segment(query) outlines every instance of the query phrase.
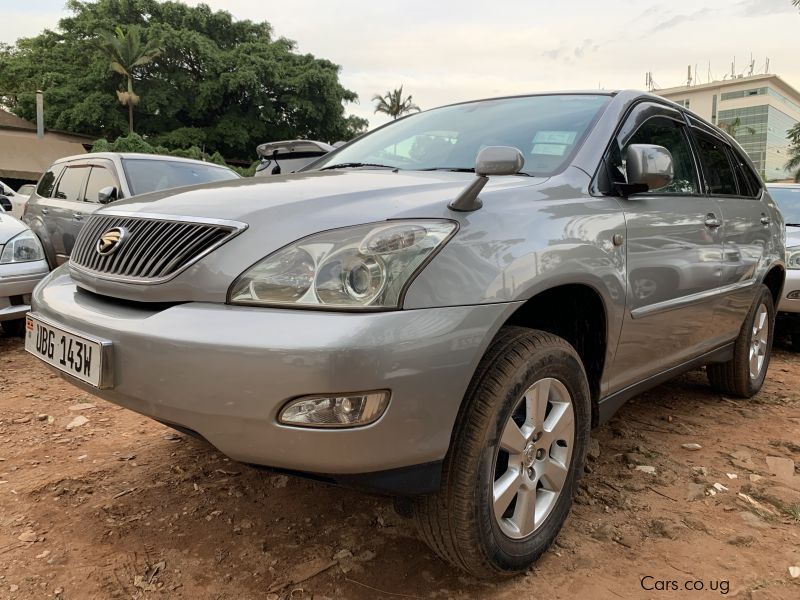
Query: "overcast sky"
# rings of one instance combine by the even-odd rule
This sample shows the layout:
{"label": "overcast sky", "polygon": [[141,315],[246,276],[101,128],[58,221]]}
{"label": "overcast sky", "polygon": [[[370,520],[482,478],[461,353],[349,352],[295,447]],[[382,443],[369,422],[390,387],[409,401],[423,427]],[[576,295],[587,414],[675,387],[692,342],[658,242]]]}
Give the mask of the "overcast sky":
{"label": "overcast sky", "polygon": [[[770,70],[800,89],[800,12],[787,0],[579,0],[557,2],[550,0],[407,0],[395,3],[369,0],[205,0],[212,8],[228,10],[237,18],[271,22],[277,35],[296,40],[300,50],[330,59],[342,67],[341,78],[345,86],[359,94],[360,104],[348,106],[348,111],[369,118],[372,127],[384,121],[372,112],[371,96],[401,85],[423,109],[472,98],[557,89],[644,88],[646,71],[651,71],[658,86],[667,87],[685,83],[687,65],[697,66],[698,80],[706,82],[710,61],[712,77],[721,79],[735,58],[737,72],[746,72],[752,52],[758,73],[769,56]],[[63,0],[0,0],[3,24],[0,30],[0,41],[12,43],[19,37],[34,35],[44,28],[54,28],[65,13]],[[200,4],[197,0],[184,0],[188,4]]]}

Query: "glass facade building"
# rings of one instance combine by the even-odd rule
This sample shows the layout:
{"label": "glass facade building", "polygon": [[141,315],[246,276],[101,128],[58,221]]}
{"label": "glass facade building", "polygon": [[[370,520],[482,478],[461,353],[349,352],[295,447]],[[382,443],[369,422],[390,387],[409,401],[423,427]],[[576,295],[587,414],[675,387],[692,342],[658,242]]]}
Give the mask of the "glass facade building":
{"label": "glass facade building", "polygon": [[759,172],[768,180],[788,178],[792,175],[783,167],[788,160],[787,152],[788,148],[787,137],[788,130],[798,122],[773,106],[765,104],[736,109],[718,110],[718,125],[732,135],[748,154]]}

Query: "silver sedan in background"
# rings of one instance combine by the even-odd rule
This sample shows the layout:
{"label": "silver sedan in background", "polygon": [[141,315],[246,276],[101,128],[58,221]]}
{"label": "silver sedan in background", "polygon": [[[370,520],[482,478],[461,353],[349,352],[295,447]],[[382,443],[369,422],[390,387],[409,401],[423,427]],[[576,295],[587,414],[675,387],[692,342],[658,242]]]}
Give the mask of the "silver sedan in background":
{"label": "silver sedan in background", "polygon": [[24,332],[25,314],[29,311],[30,298],[34,287],[49,271],[42,247],[38,239],[29,228],[11,215],[0,210],[0,324],[5,333],[15,336],[22,336]]}

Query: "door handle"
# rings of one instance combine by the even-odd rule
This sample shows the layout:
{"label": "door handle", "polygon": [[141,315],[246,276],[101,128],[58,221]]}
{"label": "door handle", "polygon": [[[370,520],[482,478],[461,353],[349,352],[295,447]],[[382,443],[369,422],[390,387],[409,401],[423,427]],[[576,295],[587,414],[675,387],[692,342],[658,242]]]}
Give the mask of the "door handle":
{"label": "door handle", "polygon": [[50,211],[46,208],[41,208],[41,210],[42,214],[47,215],[49,212]]}
{"label": "door handle", "polygon": [[761,224],[764,225],[769,225],[771,221],[770,219],[766,214],[762,213],[760,219]]}
{"label": "door handle", "polygon": [[704,221],[704,225],[711,229],[715,229],[721,226],[721,220],[716,217],[713,213],[709,213],[706,217]]}
{"label": "door handle", "polygon": [[82,220],[84,215],[80,212],[74,212],[73,214],[73,218],[76,220]]}

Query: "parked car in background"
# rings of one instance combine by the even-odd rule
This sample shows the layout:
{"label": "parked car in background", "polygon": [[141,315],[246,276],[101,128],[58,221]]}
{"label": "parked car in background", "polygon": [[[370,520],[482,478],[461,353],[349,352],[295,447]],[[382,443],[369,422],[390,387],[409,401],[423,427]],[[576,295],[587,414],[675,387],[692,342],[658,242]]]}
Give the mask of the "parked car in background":
{"label": "parked car in background", "polygon": [[195,160],[158,155],[126,153],[95,153],[64,158],[55,162],[42,177],[29,200],[23,219],[41,240],[49,263],[54,267],[63,263],[69,258],[78,235],[88,216],[102,206],[127,197],[181,187],[241,178],[236,172],[224,166]]}
{"label": "parked car in background", "polygon": [[262,144],[257,147],[257,151],[262,163],[256,168],[255,177],[261,177],[288,174],[298,171],[324,155],[334,150],[336,146],[313,140],[291,140],[287,141],[270,142]]}
{"label": "parked car in background", "polygon": [[25,184],[19,188],[15,194],[11,199],[12,207],[12,214],[17,218],[21,219],[24,213],[28,201],[31,195],[36,190],[36,184]]}
{"label": "parked car in background", "polygon": [[14,198],[15,194],[11,187],[4,183],[5,182],[0,181],[0,211],[9,213],[13,212],[13,205],[12,198]]}
{"label": "parked car in background", "polygon": [[[523,96],[462,103],[415,114],[392,122],[332,152],[301,173],[167,191],[127,200],[89,216],[69,262],[36,287],[25,348],[88,392],[204,438],[235,459],[399,494],[400,511],[416,520],[421,535],[442,558],[474,575],[492,577],[526,570],[553,543],[567,517],[585,464],[592,426],[607,421],[627,399],[678,374],[704,365],[712,387],[723,395],[750,398],[761,389],[769,366],[776,307],[785,277],[784,220],[745,153],[730,137],[676,104],[650,94],[595,92]],[[58,358],[65,343],[83,351],[83,357],[64,365]]]}
{"label": "parked car in background", "polygon": [[768,184],[767,188],[779,207],[784,217],[786,228],[786,256],[787,274],[782,297],[778,307],[778,323],[779,331],[790,336],[791,342],[794,349],[800,351],[800,183],[792,184]]}
{"label": "parked car in background", "polygon": [[22,336],[24,332],[25,316],[29,309],[31,294],[35,286],[49,271],[43,249],[38,239],[27,226],[8,213],[0,212],[0,325],[7,335]]}

